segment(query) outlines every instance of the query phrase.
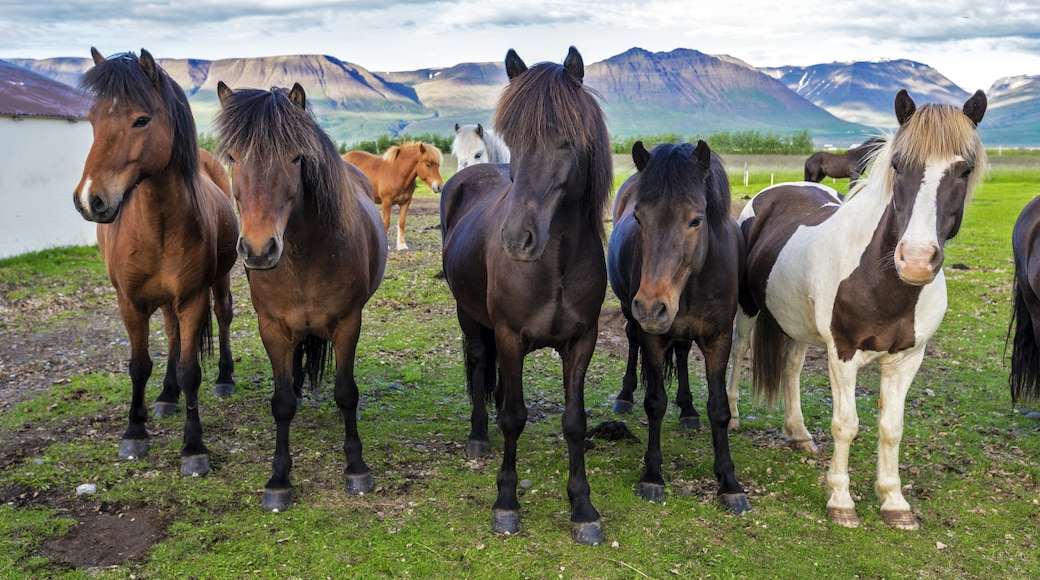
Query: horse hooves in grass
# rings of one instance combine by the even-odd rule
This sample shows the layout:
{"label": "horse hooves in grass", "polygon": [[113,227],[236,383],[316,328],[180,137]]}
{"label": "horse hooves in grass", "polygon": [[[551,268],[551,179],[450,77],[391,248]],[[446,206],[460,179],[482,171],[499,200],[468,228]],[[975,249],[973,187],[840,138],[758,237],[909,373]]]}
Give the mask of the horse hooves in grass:
{"label": "horse hooves in grass", "polygon": [[122,439],[118,453],[118,457],[122,459],[139,459],[147,455],[150,443],[148,439]]}
{"label": "horse hooves in grass", "polygon": [[287,510],[292,504],[292,487],[285,489],[265,489],[262,507],[267,511],[277,512]]}
{"label": "horse hooves in grass", "polygon": [[734,493],[732,494],[719,494],[718,497],[719,504],[724,508],[738,515],[752,510],[751,506],[746,493]]}
{"label": "horse hooves in grass", "polygon": [[153,418],[160,419],[176,415],[178,412],[178,403],[173,403],[160,401],[156,401],[153,408]]}
{"label": "horse hooves in grass", "polygon": [[510,535],[519,533],[522,527],[521,524],[520,512],[517,510],[503,510],[495,509],[493,512],[493,531],[499,534]]}
{"label": "horse hooves in grass", "polygon": [[828,518],[832,523],[849,528],[856,528],[860,526],[860,521],[854,508],[832,508],[828,507]]}
{"label": "horse hooves in grass", "polygon": [[585,545],[599,545],[605,541],[605,537],[600,520],[592,522],[573,523],[572,536],[575,542]]}
{"label": "horse hooves in grass", "polygon": [[467,457],[474,458],[482,457],[488,454],[490,449],[489,441],[473,439],[467,440],[466,453]]}
{"label": "horse hooves in grass", "polygon": [[728,431],[738,431],[740,427],[740,422],[739,418],[734,417],[729,420],[728,426]]}
{"label": "horse hooves in grass", "polygon": [[680,417],[679,421],[679,425],[681,429],[686,430],[700,430],[702,427],[702,425],[699,417],[693,416],[695,417]]}
{"label": "horse hooves in grass", "polygon": [[215,385],[214,390],[215,395],[222,398],[230,396],[234,393],[235,387],[235,383],[219,383]]}
{"label": "horse hooves in grass", "polygon": [[629,414],[633,412],[634,406],[634,401],[627,401],[619,399],[616,399],[613,405],[613,412],[619,414]]}
{"label": "horse hooves in grass", "polygon": [[820,448],[816,445],[814,441],[810,439],[811,440],[793,441],[790,442],[790,447],[796,451],[807,451],[811,453],[816,454],[820,452]]}
{"label": "horse hooves in grass", "polygon": [[909,511],[898,511],[894,510],[890,511],[882,510],[883,521],[889,526],[896,529],[907,530],[917,530],[920,526],[918,519]]}
{"label": "horse hooves in grass", "polygon": [[361,474],[346,474],[345,478],[346,484],[346,490],[348,494],[355,495],[362,495],[373,492],[375,488],[371,472]]}
{"label": "horse hooves in grass", "polygon": [[191,477],[201,477],[207,475],[211,468],[209,454],[199,454],[199,455],[182,456],[181,473],[182,476]]}
{"label": "horse hooves in grass", "polygon": [[663,485],[654,483],[640,482],[637,492],[638,496],[646,500],[654,502],[662,502],[665,498],[665,489]]}

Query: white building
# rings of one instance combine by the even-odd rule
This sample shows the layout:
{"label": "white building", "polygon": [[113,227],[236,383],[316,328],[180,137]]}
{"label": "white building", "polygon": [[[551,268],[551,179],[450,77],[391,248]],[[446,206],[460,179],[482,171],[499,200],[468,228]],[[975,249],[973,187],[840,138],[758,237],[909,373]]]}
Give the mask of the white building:
{"label": "white building", "polygon": [[91,125],[85,118],[91,103],[90,98],[71,87],[9,63],[0,60],[0,258],[53,247],[96,244],[96,224],[85,221],[73,207],[73,192],[81,177],[84,163],[93,140]]}

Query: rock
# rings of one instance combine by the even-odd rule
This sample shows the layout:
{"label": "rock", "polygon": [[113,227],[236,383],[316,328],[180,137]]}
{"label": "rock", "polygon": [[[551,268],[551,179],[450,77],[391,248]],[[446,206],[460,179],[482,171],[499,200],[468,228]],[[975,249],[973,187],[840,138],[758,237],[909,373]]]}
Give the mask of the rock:
{"label": "rock", "polygon": [[90,483],[80,485],[76,489],[76,495],[91,495],[97,493],[97,485]]}

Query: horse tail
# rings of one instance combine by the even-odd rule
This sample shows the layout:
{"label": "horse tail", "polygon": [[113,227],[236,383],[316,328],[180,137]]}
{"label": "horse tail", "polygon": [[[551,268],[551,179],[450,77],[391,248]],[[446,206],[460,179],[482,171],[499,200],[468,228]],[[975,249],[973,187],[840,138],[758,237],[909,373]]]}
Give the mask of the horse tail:
{"label": "horse tail", "polygon": [[[664,353],[663,363],[663,382],[666,386],[670,384],[676,376],[677,360],[677,348],[674,344],[667,347]],[[649,382],[649,378],[646,373],[647,366],[645,363],[645,358],[641,358],[642,364],[640,366],[640,381],[645,391],[648,391]]]}
{"label": "horse tail", "polygon": [[312,390],[317,390],[324,380],[331,360],[332,342],[312,335],[306,337],[301,344],[303,355],[303,370]]}
{"label": "horse tail", "polygon": [[1035,400],[1040,399],[1040,350],[1034,330],[1031,315],[1027,308],[1022,285],[1016,276],[1014,287],[1014,305],[1008,331],[1008,338],[1005,344],[1005,353],[1009,341],[1012,345],[1011,364],[1009,383],[1013,407],[1020,399]]}
{"label": "horse tail", "polygon": [[753,392],[754,396],[761,398],[771,407],[775,405],[782,381],[785,358],[791,339],[782,329],[770,313],[763,310],[758,315],[752,334],[752,354]]}
{"label": "horse tail", "polygon": [[203,322],[200,327],[199,332],[199,348],[197,353],[200,365],[205,358],[212,356],[213,350],[213,332],[212,328],[213,314],[213,308],[207,305]]}

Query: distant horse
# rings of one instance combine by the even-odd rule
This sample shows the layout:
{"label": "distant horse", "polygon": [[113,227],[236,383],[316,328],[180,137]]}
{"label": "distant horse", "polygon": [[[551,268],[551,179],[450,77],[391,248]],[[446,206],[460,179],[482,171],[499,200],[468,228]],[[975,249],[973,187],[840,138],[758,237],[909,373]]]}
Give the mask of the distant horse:
{"label": "distant horse", "polygon": [[438,148],[430,144],[419,142],[411,142],[389,148],[381,157],[361,150],[347,152],[342,158],[358,167],[367,177],[373,189],[375,202],[381,205],[384,230],[389,230],[391,206],[395,205],[399,206],[399,218],[397,232],[397,251],[403,251],[409,249],[403,238],[407,212],[415,191],[417,178],[422,179],[434,193],[440,193],[443,181],[440,174],[440,166],[443,162],[443,155]]}
{"label": "distant horse", "polygon": [[343,162],[334,145],[306,108],[306,93],[298,83],[290,90],[231,89],[220,81],[217,91],[222,108],[216,119],[220,155],[231,165],[234,190],[243,227],[237,250],[246,267],[252,302],[257,314],[260,334],[272,365],[274,386],[271,407],[276,426],[276,441],[272,475],[265,487],[263,507],[268,510],[285,510],[292,504],[291,465],[289,433],[305,373],[315,387],[324,373],[330,348],[334,353],[336,366],[334,398],[345,426],[346,492],[359,495],[374,490],[370,469],[363,459],[356,414],[359,396],[354,376],[355,353],[360,333],[363,307],[382,282],[387,256],[387,243],[366,177],[352,165]]}
{"label": "distant horse", "polygon": [[1016,405],[1021,400],[1040,400],[1040,198],[1034,198],[1024,208],[1015,223],[1012,235],[1012,246],[1014,258],[1014,306],[1009,327],[1009,341],[1012,345],[1011,368],[1009,380],[1012,404]]}
{"label": "distant horse", "polygon": [[107,59],[92,47],[94,66],[84,74],[81,85],[97,99],[89,113],[95,137],[74,196],[74,205],[85,219],[98,222],[98,243],[118,299],[120,314],[132,344],[129,371],[133,387],[128,424],[118,453],[121,458],[145,456],[149,448],[144,393],[153,366],[148,350],[149,318],[156,309],[162,310],[168,342],[168,368],[153,412],[157,418],[174,414],[182,390],[186,407],[181,474],[202,476],[210,470],[209,453],[203,442],[197,395],[201,381],[200,354],[211,335],[211,293],[219,329],[219,370],[216,393],[228,394],[234,390],[233,363],[228,335],[233,313],[229,273],[235,262],[236,219],[231,199],[201,172],[196,130],[186,95],[145,49],[140,56],[123,54]]}
{"label": "distant horse", "polygon": [[497,134],[479,124],[460,125],[455,123],[455,136],[452,146],[452,154],[457,160],[457,170],[461,170],[468,166],[483,163],[508,163],[510,159],[509,149]]}
{"label": "distant horse", "polygon": [[651,501],[664,501],[665,494],[660,443],[661,424],[667,405],[665,376],[674,374],[673,357],[680,373],[679,407],[688,406],[682,416],[695,416],[688,384],[687,357],[694,340],[704,354],[708,391],[708,410],[715,456],[714,471],[719,484],[718,499],[723,506],[739,514],[752,509],[745,492],[736,479],[728,441],[730,415],[726,393],[726,370],[732,339],[732,323],[738,306],[737,297],[745,260],[743,239],[730,213],[730,190],[725,168],[703,140],[696,145],[658,145],[650,154],[638,140],[632,149],[637,172],[620,187],[614,212],[617,217],[608,245],[608,279],[626,318],[630,344],[629,365],[625,377],[628,400],[635,382],[635,346],[642,356],[642,378],[646,390],[644,405],[649,421],[649,438],[638,495]]}
{"label": "distant horse", "polygon": [[873,154],[884,144],[885,138],[881,136],[876,136],[869,139],[860,145],[840,154],[834,154],[822,151],[814,153],[806,160],[804,170],[804,180],[811,182],[821,182],[824,177],[841,178],[850,178],[850,190],[865,172]]}
{"label": "distant horse", "polygon": [[[504,63],[509,81],[499,101],[494,121],[513,154],[511,166],[480,164],[452,176],[441,198],[443,265],[447,281],[457,303],[457,315],[464,336],[465,370],[473,408],[467,454],[484,455],[489,448],[487,401],[493,396],[498,406],[498,422],[506,443],[498,478],[498,496],[493,507],[493,531],[512,534],[521,530],[516,467],[517,445],[527,419],[522,379],[525,354],[542,347],[554,347],[562,359],[565,400],[562,427],[569,458],[568,494],[575,541],[591,545],[604,540],[600,518],[591,501],[584,460],[585,415],[583,382],[598,336],[598,318],[606,291],[603,215],[612,180],[612,160],[604,115],[591,91],[583,84],[584,66],[579,52],[571,47],[563,65],[540,62],[529,69],[514,50],[509,50]],[[496,374],[502,382],[496,389]]]}
{"label": "distant horse", "polygon": [[783,431],[799,448],[815,448],[800,410],[799,377],[808,345],[824,345],[827,349],[833,404],[833,457],[827,477],[829,520],[849,528],[860,525],[849,489],[849,446],[859,430],[855,398],[857,370],[875,359],[881,364],[878,433],[877,486],[884,522],[895,528],[916,529],[919,525],[901,491],[898,455],[906,395],[925,355],[925,345],[942,322],[947,306],[943,245],[958,233],[967,199],[985,173],[986,155],[976,129],[986,110],[986,96],[979,90],[960,108],[930,103],[918,108],[904,89],[894,98],[899,129],[879,150],[871,179],[841,202],[834,190],[819,185],[783,184],[763,190],[748,203],[738,220],[748,245],[748,271],[736,323],[730,391],[735,396],[740,362],[752,339],[754,388],[770,401],[783,386],[786,417]]}

